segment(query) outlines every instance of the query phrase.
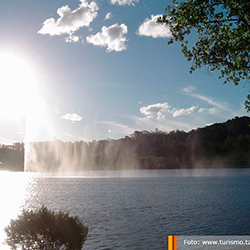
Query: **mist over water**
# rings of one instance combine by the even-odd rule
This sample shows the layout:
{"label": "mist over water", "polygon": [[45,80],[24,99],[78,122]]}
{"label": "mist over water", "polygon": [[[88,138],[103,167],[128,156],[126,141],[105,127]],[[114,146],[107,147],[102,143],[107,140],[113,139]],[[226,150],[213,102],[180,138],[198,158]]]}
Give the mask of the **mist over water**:
{"label": "mist over water", "polygon": [[76,172],[88,170],[118,170],[141,169],[193,169],[222,168],[248,168],[250,165],[250,157],[249,153],[250,147],[250,129],[249,125],[250,121],[249,117],[236,118],[237,117],[224,123],[216,124],[203,128],[187,132],[176,130],[168,133],[157,130],[155,131],[135,131],[133,134],[120,139],[111,139],[88,142],[81,141],[69,142],[64,142],[60,140],[41,141],[41,140],[34,141],[30,138],[38,138],[42,131],[36,126],[32,133],[37,132],[37,137],[29,136],[26,143],[25,170],[32,172]]}
{"label": "mist over water", "polygon": [[134,147],[125,147],[120,142],[111,140],[112,141],[104,141],[101,143],[93,142],[87,143],[82,141],[80,142],[63,142],[59,140],[53,140],[55,141],[35,142],[29,142],[26,148],[25,161],[25,171],[30,172],[76,172],[88,170],[115,170],[134,169],[138,169],[138,160],[136,157]]}

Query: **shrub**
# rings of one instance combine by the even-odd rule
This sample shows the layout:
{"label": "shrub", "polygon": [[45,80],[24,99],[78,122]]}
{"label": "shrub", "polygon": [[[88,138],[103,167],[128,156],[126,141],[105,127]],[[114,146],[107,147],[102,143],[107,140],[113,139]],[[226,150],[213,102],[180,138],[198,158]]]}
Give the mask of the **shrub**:
{"label": "shrub", "polygon": [[9,225],[4,229],[7,235],[6,244],[11,247],[11,249],[29,249],[36,250],[34,249],[45,250],[81,250],[86,239],[88,231],[88,227],[84,226],[84,223],[76,217],[70,217],[68,213],[64,213],[60,211],[57,213],[49,210],[43,205],[39,210],[33,211],[23,210],[22,214],[18,216],[18,218],[14,220],[11,220]]}

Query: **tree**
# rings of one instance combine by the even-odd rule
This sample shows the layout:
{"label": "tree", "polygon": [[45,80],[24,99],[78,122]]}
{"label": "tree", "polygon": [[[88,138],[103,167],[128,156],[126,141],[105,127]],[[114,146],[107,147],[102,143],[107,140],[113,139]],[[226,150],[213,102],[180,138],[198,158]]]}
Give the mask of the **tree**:
{"label": "tree", "polygon": [[248,112],[250,112],[250,94],[247,95],[247,100],[245,102],[245,106]]}
{"label": "tree", "polygon": [[[180,2],[173,0],[173,6],[167,6],[166,11],[167,14],[159,18],[157,22],[168,25],[172,33],[172,37],[168,44],[178,41],[181,43],[183,55],[190,61],[193,60],[193,64],[190,69],[190,73],[204,65],[207,65],[211,71],[219,70],[220,74],[219,78],[225,78],[224,83],[232,82],[237,86],[242,79],[249,80],[250,78],[250,1],[242,0],[188,0]],[[187,37],[194,29],[197,33],[197,40],[194,46],[190,46]],[[248,96],[245,105],[247,110],[250,111],[250,96]]]}
{"label": "tree", "polygon": [[68,213],[58,212],[58,213],[48,210],[45,206],[41,206],[43,207],[36,211],[31,211],[23,210],[22,214],[18,216],[17,220],[11,220],[10,224],[5,229],[7,236],[6,242],[8,246],[12,249],[25,249],[53,250],[81,250],[85,240],[88,232],[88,228],[76,217],[70,217]]}

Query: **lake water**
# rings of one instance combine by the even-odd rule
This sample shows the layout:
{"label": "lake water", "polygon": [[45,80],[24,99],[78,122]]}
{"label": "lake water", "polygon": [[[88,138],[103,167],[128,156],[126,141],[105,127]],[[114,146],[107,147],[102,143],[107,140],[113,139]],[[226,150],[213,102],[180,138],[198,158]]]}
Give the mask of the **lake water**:
{"label": "lake water", "polygon": [[[16,218],[23,208],[40,208],[43,203],[51,210],[68,212],[73,216],[78,216],[89,228],[88,238],[84,245],[84,249],[95,250],[114,250],[119,249],[140,250],[167,249],[167,238],[169,234],[182,235],[250,235],[250,169],[221,170],[191,170],[111,171],[84,172],[77,176],[73,176],[69,173],[64,176],[50,176],[28,173],[16,173],[0,172],[1,203],[0,210],[0,237],[2,242],[5,236],[2,229],[9,223],[10,218]],[[1,244],[0,249],[9,249]]]}

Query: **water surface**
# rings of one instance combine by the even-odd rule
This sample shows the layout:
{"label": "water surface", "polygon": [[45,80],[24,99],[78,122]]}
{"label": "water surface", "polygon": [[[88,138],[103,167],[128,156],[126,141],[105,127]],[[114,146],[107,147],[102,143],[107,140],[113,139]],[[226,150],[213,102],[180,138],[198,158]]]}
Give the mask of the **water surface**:
{"label": "water surface", "polygon": [[[89,228],[88,238],[84,245],[84,249],[104,250],[113,249],[139,249],[167,249],[167,238],[168,234],[185,235],[250,235],[250,169],[223,170],[169,170],[137,171],[111,171],[83,172],[78,177],[69,172],[66,176],[52,176],[27,173],[0,173],[1,201],[1,216],[0,228],[6,226],[11,218],[16,218],[23,208],[39,208],[43,203],[50,209],[57,211],[62,210],[80,218]],[[3,231],[0,236],[4,238]]]}

